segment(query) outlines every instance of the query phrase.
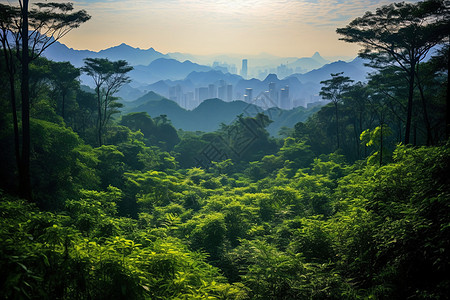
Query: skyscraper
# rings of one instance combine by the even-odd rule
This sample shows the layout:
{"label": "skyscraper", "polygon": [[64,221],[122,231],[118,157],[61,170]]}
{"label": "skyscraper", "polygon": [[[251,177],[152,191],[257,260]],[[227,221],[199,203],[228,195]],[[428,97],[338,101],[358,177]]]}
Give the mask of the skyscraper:
{"label": "skyscraper", "polygon": [[225,85],[223,85],[218,87],[218,98],[225,101],[226,99],[226,90]]}
{"label": "skyscraper", "polygon": [[210,99],[218,97],[217,96],[216,86],[213,84],[209,84],[208,87],[208,96]]}
{"label": "skyscraper", "polygon": [[245,79],[247,79],[248,69],[248,61],[247,59],[243,59],[242,62],[241,76]]}
{"label": "skyscraper", "polygon": [[201,87],[198,89],[199,93],[198,95],[199,99],[198,97],[199,104],[205,100],[208,99],[209,93],[209,88],[207,87]]}
{"label": "skyscraper", "polygon": [[227,87],[227,101],[232,101],[233,99],[233,86],[230,84],[228,84]]}
{"label": "skyscraper", "polygon": [[244,96],[244,101],[248,103],[251,103],[253,99],[253,89],[251,88],[246,88]]}
{"label": "skyscraper", "polygon": [[289,92],[289,86],[286,85],[285,87],[281,89],[280,94],[280,108],[288,110],[289,109],[291,109],[291,106]]}
{"label": "skyscraper", "polygon": [[278,94],[276,88],[276,83],[274,82],[270,82],[269,85],[269,96],[271,100],[273,103],[278,105]]}

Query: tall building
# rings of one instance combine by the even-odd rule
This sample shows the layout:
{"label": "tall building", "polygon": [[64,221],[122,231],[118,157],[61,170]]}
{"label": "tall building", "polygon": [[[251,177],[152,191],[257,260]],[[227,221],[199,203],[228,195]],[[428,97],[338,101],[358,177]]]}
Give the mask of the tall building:
{"label": "tall building", "polygon": [[247,79],[248,69],[248,61],[247,59],[243,59],[242,61],[241,76],[245,79]]}
{"label": "tall building", "polygon": [[246,88],[244,96],[244,101],[248,103],[251,103],[253,99],[253,89],[251,88]]}
{"label": "tall building", "polygon": [[274,104],[278,105],[278,94],[276,88],[276,83],[274,82],[270,82],[269,85],[269,96],[271,100]]}
{"label": "tall building", "polygon": [[213,99],[211,98],[215,98],[217,97],[216,86],[213,84],[209,84],[208,87],[208,98]]}
{"label": "tall building", "polygon": [[225,101],[227,96],[226,93],[226,82],[225,80],[221,80],[219,81],[218,92],[218,98]]}
{"label": "tall building", "polygon": [[289,92],[289,86],[286,85],[285,87],[280,90],[280,94],[279,105],[280,108],[288,110],[291,109],[291,106]]}
{"label": "tall building", "polygon": [[207,87],[200,87],[198,90],[198,102],[199,104],[205,100],[208,99],[209,93],[209,88]]}
{"label": "tall building", "polygon": [[192,109],[196,107],[194,97],[194,92],[189,92],[185,94],[184,95],[185,105],[184,107],[188,109]]}
{"label": "tall building", "polygon": [[225,99],[229,102],[233,100],[233,86],[230,84],[229,84],[226,86],[227,90],[226,88],[227,99]]}
{"label": "tall building", "polygon": [[169,99],[177,103],[181,106],[182,105],[183,93],[182,87],[179,85],[175,85],[177,86],[170,87],[169,90]]}
{"label": "tall building", "polygon": [[226,99],[226,87],[223,85],[222,85],[218,87],[218,98],[225,101]]}

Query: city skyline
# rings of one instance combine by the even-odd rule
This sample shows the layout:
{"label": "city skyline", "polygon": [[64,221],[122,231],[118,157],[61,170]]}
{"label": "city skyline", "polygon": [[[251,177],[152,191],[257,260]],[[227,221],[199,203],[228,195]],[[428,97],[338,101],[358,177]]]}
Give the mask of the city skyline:
{"label": "city skyline", "polygon": [[[394,2],[382,0],[241,0],[156,0],[152,1],[110,0],[74,0],[75,10],[84,9],[93,17],[90,21],[70,33],[60,41],[73,49],[98,51],[123,43],[143,49],[153,48],[163,53],[180,52],[198,55],[214,55],[225,54],[256,55],[263,52],[282,57],[307,57],[318,51],[324,56],[356,56],[360,46],[338,41],[339,37],[335,32],[336,28],[344,26],[368,10],[373,11],[378,7]],[[15,4],[10,0],[0,0],[3,3]],[[414,0],[406,2],[418,2]]]}

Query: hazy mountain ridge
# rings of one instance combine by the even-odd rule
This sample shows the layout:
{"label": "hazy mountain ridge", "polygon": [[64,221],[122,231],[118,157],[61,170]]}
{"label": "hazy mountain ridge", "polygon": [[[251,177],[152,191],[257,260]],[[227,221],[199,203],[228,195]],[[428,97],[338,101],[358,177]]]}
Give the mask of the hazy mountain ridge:
{"label": "hazy mountain ridge", "polygon": [[[265,68],[275,67],[284,64],[294,68],[299,67],[306,71],[305,72],[322,66],[330,61],[323,58],[317,51],[312,57],[280,57],[265,53],[261,53],[257,55],[222,54],[218,55],[198,55],[176,52],[164,54],[155,50],[154,48],[144,49],[136,48],[123,43],[119,45],[98,51],[84,50],[77,50],[69,47],[57,41],[45,51],[45,56],[50,59],[57,61],[69,61],[73,64],[78,67],[82,66],[84,58],[90,57],[95,58],[107,58],[111,60],[125,59],[130,65],[135,66],[141,65],[146,66],[159,58],[174,59],[182,62],[186,60],[201,65],[211,65],[215,62],[222,62],[228,64],[234,64],[239,72],[243,57],[249,59],[249,68]],[[219,66],[214,67],[226,73],[226,69]]]}
{"label": "hazy mountain ridge", "polygon": [[126,60],[131,65],[147,65],[159,58],[169,58],[168,56],[157,51],[152,48],[146,49],[135,48],[123,43],[117,46],[111,47],[97,52],[89,50],[78,50],[68,47],[60,42],[56,42],[44,52],[44,56],[55,61],[70,61],[75,66],[80,68],[83,64],[83,59],[88,58],[107,58],[111,60],[120,60],[118,59]]}
{"label": "hazy mountain ridge", "polygon": [[343,75],[349,77],[356,82],[359,81],[366,81],[367,74],[372,71],[372,69],[364,65],[364,60],[360,58],[356,58],[350,62],[338,61],[327,64],[320,68],[311,71],[304,74],[294,74],[288,77],[294,77],[304,83],[320,83],[320,81],[326,80],[330,78],[330,73],[338,73],[343,72]]}
{"label": "hazy mountain ridge", "polygon": [[[131,81],[116,94],[125,101],[132,101],[151,91],[170,99],[170,89],[175,87],[181,90],[182,95],[190,93],[196,94],[196,88],[207,87],[212,84],[217,88],[223,84],[233,85],[233,94],[230,100],[243,100],[246,88],[253,88],[253,98],[269,89],[269,83],[274,82],[278,94],[280,89],[289,86],[289,96],[294,106],[305,106],[310,103],[319,101],[320,82],[329,78],[331,73],[343,72],[347,76],[356,81],[364,81],[366,76],[370,69],[364,66],[363,61],[358,58],[350,62],[339,61],[330,63],[317,52],[311,57],[295,58],[282,58],[264,53],[257,55],[249,56],[249,66],[260,64],[276,64],[285,62],[288,69],[304,70],[313,69],[307,72],[301,72],[283,77],[279,75],[269,74],[262,80],[253,78],[245,79],[238,75],[225,72],[223,67],[217,65],[214,67],[203,65],[197,62],[201,56],[179,53],[173,53],[163,54],[151,48],[145,50],[132,47],[123,43],[117,46],[96,52],[87,50],[76,50],[69,48],[63,44],[57,42],[46,51],[46,57],[56,61],[70,61],[76,66],[81,66],[85,57],[105,57],[112,60],[123,59],[127,60],[135,68],[129,74]],[[239,63],[242,58],[235,55],[223,55],[221,56],[202,56],[211,59],[236,59]],[[81,80],[86,84],[91,85],[90,80],[86,75],[82,75]],[[274,99],[272,104],[277,105],[278,99]],[[186,107],[196,107],[195,103]],[[176,59],[186,59],[182,62]],[[204,99],[197,99],[201,102]]]}
{"label": "hazy mountain ridge", "polygon": [[270,134],[277,135],[281,127],[285,126],[292,128],[297,122],[306,120],[311,114],[319,109],[318,107],[310,109],[306,109],[302,107],[295,108],[291,110],[284,110],[277,108],[272,108],[265,110],[253,104],[249,104],[243,101],[238,101],[226,102],[216,98],[206,100],[193,110],[189,111],[181,107],[175,102],[153,92],[150,92],[134,101],[125,103],[124,113],[137,112],[146,112],[153,118],[166,114],[171,121],[175,128],[187,131],[195,131],[212,132],[220,128],[220,123],[229,124],[235,120],[238,115],[249,116],[253,117],[260,112],[265,113],[273,122],[267,128]]}
{"label": "hazy mountain ridge", "polygon": [[[330,78],[332,73],[337,73],[341,72],[355,81],[365,81],[368,73],[372,70],[365,66],[363,60],[356,59],[351,62],[347,62],[339,61],[328,64],[318,69],[313,70],[304,74],[294,74],[283,79],[279,79],[276,74],[270,74],[263,80],[253,78],[248,80],[244,79],[240,76],[229,73],[225,74],[219,71],[214,70],[210,70],[206,72],[199,72],[195,71],[191,73],[183,80],[162,80],[152,84],[138,87],[142,91],[154,91],[169,99],[169,91],[171,87],[179,86],[185,93],[190,92],[194,92],[197,87],[204,87],[210,84],[217,84],[222,80],[227,83],[233,85],[234,93],[232,100],[241,100],[247,88],[253,88],[253,97],[257,96],[269,89],[269,84],[273,82],[278,93],[281,88],[289,86],[290,97],[299,105],[305,106],[309,103],[320,101],[319,93],[321,88],[320,82]],[[276,105],[276,99],[274,99],[272,104]]]}
{"label": "hazy mountain ridge", "polygon": [[158,58],[146,66],[142,65],[137,65],[129,74],[132,80],[137,82],[141,84],[146,84],[153,83],[158,81],[167,79],[170,80],[178,80],[183,79],[191,73],[194,72],[206,72],[212,70],[212,68],[207,66],[200,65],[187,60],[183,62],[174,59],[164,58]]}

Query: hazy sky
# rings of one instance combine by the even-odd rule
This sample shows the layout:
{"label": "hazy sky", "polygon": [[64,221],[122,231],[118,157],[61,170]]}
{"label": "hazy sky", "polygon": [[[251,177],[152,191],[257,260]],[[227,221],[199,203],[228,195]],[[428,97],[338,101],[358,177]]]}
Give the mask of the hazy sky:
{"label": "hazy sky", "polygon": [[145,49],[152,47],[161,52],[180,52],[196,54],[217,54],[221,53],[254,54],[264,52],[280,56],[310,56],[317,50],[324,56],[355,56],[359,47],[339,41],[335,29],[346,25],[351,20],[369,10],[373,11],[380,6],[394,1],[380,0],[196,0],[72,0],[76,9],[86,9],[91,16],[91,20],[71,32],[61,41],[70,47],[78,49],[100,50],[123,43]]}

